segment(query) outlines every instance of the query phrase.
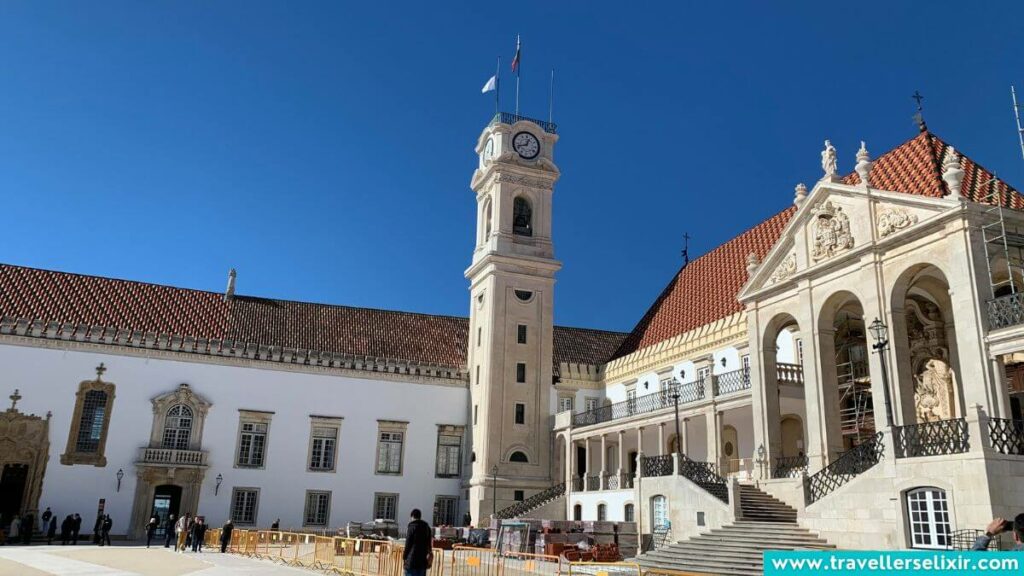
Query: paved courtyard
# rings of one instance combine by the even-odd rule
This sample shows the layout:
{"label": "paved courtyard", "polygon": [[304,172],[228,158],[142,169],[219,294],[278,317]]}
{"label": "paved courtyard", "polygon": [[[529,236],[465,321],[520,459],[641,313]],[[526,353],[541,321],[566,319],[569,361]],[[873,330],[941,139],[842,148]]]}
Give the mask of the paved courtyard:
{"label": "paved courtyard", "polygon": [[312,572],[278,565],[270,562],[215,552],[205,552],[201,554],[175,553],[161,547],[148,549],[143,546],[127,545],[101,548],[93,546],[64,547],[60,546],[0,547],[0,576],[249,576],[309,576]]}

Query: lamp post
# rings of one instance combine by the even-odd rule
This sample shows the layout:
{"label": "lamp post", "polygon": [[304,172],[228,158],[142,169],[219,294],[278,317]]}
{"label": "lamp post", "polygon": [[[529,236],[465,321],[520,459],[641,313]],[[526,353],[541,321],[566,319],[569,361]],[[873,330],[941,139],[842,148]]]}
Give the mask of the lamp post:
{"label": "lamp post", "polygon": [[679,399],[680,397],[678,385],[674,389],[672,397],[674,404],[674,414],[676,437],[676,445],[677,460],[682,460],[682,437],[680,432],[679,409]]}
{"label": "lamp post", "polygon": [[223,477],[222,474],[218,474],[215,480],[216,480],[215,487],[215,495],[219,495],[219,489],[223,481]]}
{"label": "lamp post", "polygon": [[117,482],[117,492],[119,492],[121,487],[122,481],[124,474],[123,469],[119,469],[116,474]]}
{"label": "lamp post", "polygon": [[869,329],[875,342],[873,349],[878,352],[881,366],[882,378],[887,424],[890,428],[893,424],[893,416],[891,404],[891,396],[889,388],[888,374],[885,351],[888,349],[889,342],[887,336],[887,327],[881,320],[877,318],[870,324]]}
{"label": "lamp post", "polygon": [[766,450],[763,443],[758,446],[757,452],[757,462],[759,467],[759,471],[762,479],[765,479]]}
{"label": "lamp post", "polygon": [[497,489],[497,480],[498,466],[494,465],[491,470],[492,476],[492,517],[496,518]]}

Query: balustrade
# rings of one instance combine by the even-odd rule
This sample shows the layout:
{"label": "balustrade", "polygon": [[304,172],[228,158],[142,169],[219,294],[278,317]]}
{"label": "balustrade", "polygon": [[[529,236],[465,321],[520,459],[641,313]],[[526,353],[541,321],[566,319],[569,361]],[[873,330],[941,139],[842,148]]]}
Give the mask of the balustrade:
{"label": "balustrade", "polygon": [[815,502],[870,468],[879,462],[883,454],[884,445],[881,441],[883,434],[879,431],[874,437],[847,451],[843,455],[815,474],[807,478],[804,486],[805,490],[805,499],[808,505]]}
{"label": "balustrade", "polygon": [[903,426],[893,427],[895,454],[896,458],[908,458],[963,453],[969,451],[969,439],[967,422],[962,418],[956,418]]}
{"label": "balustrade", "polygon": [[987,304],[988,314],[990,329],[994,330],[1019,325],[1024,323],[1024,293],[1019,292],[990,300]]}
{"label": "balustrade", "polygon": [[991,446],[997,453],[1008,455],[1024,455],[1024,421],[998,418],[991,418],[988,422],[988,430]]}
{"label": "balustrade", "polygon": [[779,457],[775,459],[775,465],[772,470],[772,478],[779,478],[794,477],[807,470],[809,462],[807,455],[799,455],[788,457]]}
{"label": "balustrade", "polygon": [[713,377],[715,385],[715,395],[723,395],[751,388],[750,372],[749,368],[743,368],[741,369],[728,372]]}
{"label": "balustrade", "polygon": [[182,450],[158,448],[141,448],[138,462],[146,464],[155,464],[205,466],[206,464],[207,452],[196,450]]}

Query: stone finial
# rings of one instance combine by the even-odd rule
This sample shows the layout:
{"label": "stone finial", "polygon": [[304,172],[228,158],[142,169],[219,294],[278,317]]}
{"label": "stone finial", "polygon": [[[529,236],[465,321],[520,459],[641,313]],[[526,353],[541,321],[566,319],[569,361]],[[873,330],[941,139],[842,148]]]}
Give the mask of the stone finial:
{"label": "stone finial", "polygon": [[760,262],[758,256],[754,253],[749,253],[746,258],[746,267],[748,274],[748,276],[752,276],[759,266]]}
{"label": "stone finial", "polygon": [[228,282],[224,298],[225,301],[229,301],[233,299],[235,294],[235,290],[237,273],[233,267],[229,272]]}
{"label": "stone finial", "polygon": [[16,410],[16,405],[18,401],[22,399],[18,389],[15,389],[14,393],[8,397],[13,401],[9,410],[12,411]]}
{"label": "stone finial", "polygon": [[795,188],[794,204],[798,207],[805,201],[808,195],[808,191],[806,185],[802,183],[798,183]]}
{"label": "stone finial", "polygon": [[869,176],[873,164],[870,159],[870,156],[864,141],[861,141],[861,145],[856,156],[856,161],[855,170],[859,177],[863,186],[867,187],[869,184]]}
{"label": "stone finial", "polygon": [[951,145],[947,151],[945,160],[943,164],[943,170],[942,177],[949,189],[949,196],[956,198],[961,197],[961,185],[964,178],[965,174],[960,165],[960,156]]}
{"label": "stone finial", "polygon": [[829,140],[825,140],[824,149],[821,153],[821,164],[824,174],[823,179],[832,179],[836,177],[838,172],[837,165],[837,159],[836,150]]}

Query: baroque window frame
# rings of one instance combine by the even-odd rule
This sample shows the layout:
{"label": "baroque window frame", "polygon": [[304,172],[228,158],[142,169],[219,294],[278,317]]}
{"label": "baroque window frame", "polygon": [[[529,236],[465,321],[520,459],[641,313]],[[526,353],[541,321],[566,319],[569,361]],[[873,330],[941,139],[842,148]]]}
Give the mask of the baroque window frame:
{"label": "baroque window frame", "polygon": [[[465,427],[457,425],[448,425],[438,424],[437,440],[435,450],[435,478],[457,478],[461,477],[462,463],[462,456],[465,443]],[[456,472],[452,473],[441,472],[440,468],[442,447],[451,447],[455,444],[442,444],[442,437],[459,438],[458,453],[455,468]]]}
{"label": "baroque window frame", "polygon": [[206,416],[212,404],[200,395],[194,392],[189,384],[183,382],[173,391],[152,398],[153,421],[150,440],[150,448],[163,448],[163,438],[166,421],[169,411],[177,405],[183,405],[191,409],[193,419],[188,444],[186,450],[201,450],[203,429]]}
{"label": "baroque window frame", "polygon": [[[274,412],[249,409],[239,409],[239,420],[238,429],[236,435],[236,444],[233,461],[233,467],[237,469],[248,469],[259,470],[267,468],[267,464],[269,452],[269,448],[270,426]],[[244,424],[262,424],[266,426],[266,430],[264,433],[264,438],[262,459],[260,465],[256,465],[240,464],[239,459],[241,453],[243,430]],[[250,449],[250,462],[251,460],[251,447]]]}
{"label": "baroque window frame", "polygon": [[[76,396],[75,405],[72,415],[65,452],[60,457],[61,465],[92,465],[98,467],[105,467],[107,463],[105,455],[106,444],[109,436],[109,428],[116,387],[115,383],[102,381],[102,373],[105,369],[102,364],[97,369],[97,375],[95,379],[80,382]],[[86,396],[91,391],[105,392],[106,398],[104,409],[103,421],[96,452],[83,452],[78,450],[77,443],[81,428]]]}
{"label": "baroque window frame", "polygon": [[[340,431],[344,417],[310,415],[310,422],[309,445],[306,462],[306,471],[316,473],[336,473],[338,468],[338,461],[340,442]],[[312,467],[314,450],[315,439],[321,437],[314,434],[316,428],[333,428],[335,432],[330,468],[322,467],[316,468]]]}
{"label": "baroque window frame", "polygon": [[[376,475],[391,476],[402,476],[404,471],[404,460],[408,438],[408,422],[391,420],[378,420],[378,430],[376,435],[374,472]],[[381,447],[381,436],[386,433],[393,434],[401,434],[400,453],[398,467],[398,471],[386,470],[381,472],[381,461],[380,457]]]}

